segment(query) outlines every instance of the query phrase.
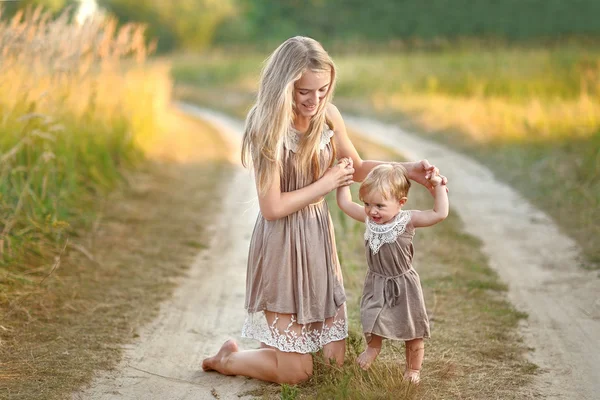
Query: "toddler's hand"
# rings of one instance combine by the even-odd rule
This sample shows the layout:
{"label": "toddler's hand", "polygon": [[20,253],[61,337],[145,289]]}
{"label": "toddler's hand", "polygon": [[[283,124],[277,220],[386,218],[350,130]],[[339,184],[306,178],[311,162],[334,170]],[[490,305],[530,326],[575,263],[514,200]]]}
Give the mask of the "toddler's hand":
{"label": "toddler's hand", "polygon": [[431,183],[433,187],[436,187],[442,184],[442,177],[438,174],[436,174],[426,179]]}
{"label": "toddler's hand", "polygon": [[339,164],[343,164],[345,168],[349,167],[353,167],[353,161],[352,159],[348,157],[344,157],[344,158],[339,159]]}

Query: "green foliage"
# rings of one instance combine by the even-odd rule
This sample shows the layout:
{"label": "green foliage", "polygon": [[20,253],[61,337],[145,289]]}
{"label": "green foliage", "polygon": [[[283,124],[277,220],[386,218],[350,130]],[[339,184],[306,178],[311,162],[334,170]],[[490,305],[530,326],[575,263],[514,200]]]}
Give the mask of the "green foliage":
{"label": "green foliage", "polygon": [[[553,40],[573,36],[600,37],[600,24],[596,23],[600,11],[600,2],[596,0],[432,0],[425,2],[418,0],[376,0],[368,2],[361,0],[155,0],[97,0],[99,6],[113,14],[122,22],[141,22],[148,25],[147,38],[158,38],[158,51],[166,51],[178,48],[189,50],[202,50],[214,44],[264,46],[271,47],[292,36],[303,35],[314,37],[329,47],[337,45],[347,48],[364,47],[377,43],[383,46],[439,46],[469,38],[499,41]],[[78,5],[78,0],[23,0],[3,3],[6,14],[11,15],[18,9],[31,5],[43,5],[56,13],[69,5]]]}
{"label": "green foliage", "polygon": [[147,37],[158,39],[158,51],[170,50],[176,47],[191,50],[202,50],[212,43],[215,30],[222,20],[232,14],[234,10],[232,0],[221,0],[217,1],[205,0],[180,0],[176,1],[150,0],[142,2],[135,0],[98,0],[99,5],[115,15],[122,22],[142,22],[148,25]]}
{"label": "green foliage", "polygon": [[311,0],[307,1],[287,0],[238,0],[240,11],[237,17],[221,27],[217,38],[224,43],[276,43],[295,35],[309,35],[329,45],[341,42],[367,43],[375,41],[389,43],[399,40],[413,39],[429,41],[440,38],[451,39],[468,37],[481,38],[491,38],[520,41],[538,38],[554,38],[573,35],[600,35],[600,26],[597,22],[597,17],[600,13],[600,2],[593,0],[576,0],[567,2],[562,0],[432,0],[425,2],[418,0],[379,0],[368,2],[360,0]]}
{"label": "green foliage", "polygon": [[299,390],[297,387],[288,385],[286,384],[282,384],[281,386],[281,390],[280,399],[283,400],[296,400],[299,392]]}
{"label": "green foliage", "polygon": [[43,253],[50,242],[62,242],[67,225],[66,221],[78,220],[82,200],[90,194],[100,193],[109,189],[121,176],[120,169],[134,162],[141,154],[135,147],[126,121],[114,121],[109,125],[94,120],[63,118],[60,124],[42,114],[29,113],[20,121],[0,126],[0,153],[4,154],[0,167],[0,221],[5,233],[10,233],[10,242],[5,244],[4,253],[0,257],[0,265],[15,265],[15,260],[32,260]]}
{"label": "green foliage", "polygon": [[10,17],[20,10],[32,9],[38,6],[42,6],[46,10],[51,12],[56,15],[69,6],[76,7],[80,1],[76,0],[20,0],[18,1],[6,1],[0,3],[0,7],[2,10],[2,15]]}

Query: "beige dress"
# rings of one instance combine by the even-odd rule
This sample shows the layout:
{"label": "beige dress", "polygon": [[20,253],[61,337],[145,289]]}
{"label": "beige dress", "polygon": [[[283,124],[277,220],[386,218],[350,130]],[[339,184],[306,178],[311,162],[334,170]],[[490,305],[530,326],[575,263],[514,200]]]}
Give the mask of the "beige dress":
{"label": "beige dress", "polygon": [[411,211],[402,211],[388,223],[380,225],[366,219],[365,243],[368,268],[365,280],[361,302],[361,320],[364,333],[368,344],[373,334],[386,338],[406,341],[418,338],[430,338],[430,328],[419,276],[412,266],[412,261],[414,252],[413,241],[415,229],[411,221]]}
{"label": "beige dress", "polygon": [[[327,204],[323,199],[279,220],[268,221],[259,213],[251,239],[248,261],[245,306],[248,313],[242,329],[242,336],[254,339],[286,352],[308,353],[317,351],[329,342],[341,340],[347,337],[346,298],[343,286],[341,270],[337,256],[333,228]],[[281,175],[281,188],[285,193],[296,190],[313,183],[312,173],[298,169],[299,133],[291,128],[284,142],[283,169]],[[321,177],[328,167],[332,156],[331,138],[334,132],[327,128],[322,131],[320,151]]]}

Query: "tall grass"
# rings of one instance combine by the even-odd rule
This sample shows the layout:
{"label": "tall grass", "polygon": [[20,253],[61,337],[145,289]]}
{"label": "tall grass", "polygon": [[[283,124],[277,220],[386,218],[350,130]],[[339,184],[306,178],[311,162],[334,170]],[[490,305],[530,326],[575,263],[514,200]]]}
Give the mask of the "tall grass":
{"label": "tall grass", "polygon": [[68,12],[54,19],[38,7],[0,21],[0,286],[0,304],[5,304],[12,289],[37,285],[60,264],[60,255],[68,249],[67,240],[70,227],[84,223],[89,217],[91,196],[104,193],[120,180],[123,168],[134,165],[143,157],[144,143],[149,143],[158,133],[160,113],[169,99],[170,81],[166,69],[143,67],[150,49],[145,43],[142,25],[129,24],[118,28],[115,19],[89,20],[82,26],[70,22]]}

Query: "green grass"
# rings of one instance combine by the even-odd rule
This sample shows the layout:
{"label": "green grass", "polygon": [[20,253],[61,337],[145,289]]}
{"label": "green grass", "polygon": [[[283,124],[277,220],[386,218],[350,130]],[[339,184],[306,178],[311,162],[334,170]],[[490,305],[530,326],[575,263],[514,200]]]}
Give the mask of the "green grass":
{"label": "green grass", "polygon": [[[501,97],[522,102],[533,97],[571,99],[578,98],[584,90],[593,95],[600,95],[599,79],[600,69],[600,46],[558,45],[546,48],[502,47],[487,49],[452,49],[435,52],[422,51],[370,54],[333,55],[340,75],[336,94],[345,97],[367,97],[376,94],[416,93],[439,94],[461,97]],[[262,62],[269,54],[245,54],[242,58],[216,52],[197,57],[189,56],[178,57],[173,70],[173,75],[177,82],[209,87],[242,88],[255,88]]]}
{"label": "green grass", "polygon": [[[70,225],[80,223],[92,217],[86,215],[86,208],[96,195],[104,195],[122,179],[121,170],[132,167],[142,159],[142,153],[136,147],[127,131],[128,125],[118,120],[108,125],[96,120],[62,121],[50,124],[41,117],[33,117],[26,122],[10,124],[0,127],[0,153],[9,154],[14,150],[14,155],[5,157],[0,164],[0,217],[4,242],[0,249],[0,287],[11,283],[6,274],[26,273],[32,266],[43,264],[46,250],[56,253],[63,245]],[[59,126],[61,130],[52,131],[53,127]]]}

